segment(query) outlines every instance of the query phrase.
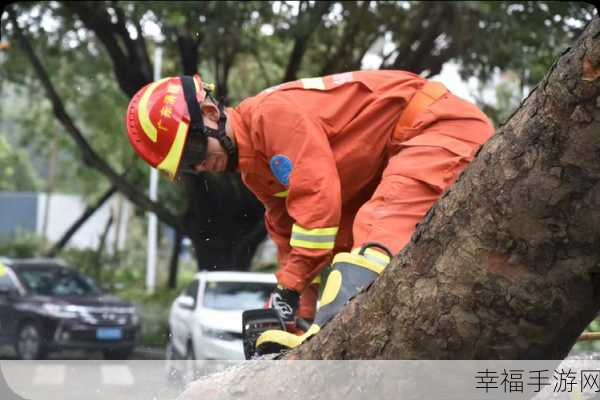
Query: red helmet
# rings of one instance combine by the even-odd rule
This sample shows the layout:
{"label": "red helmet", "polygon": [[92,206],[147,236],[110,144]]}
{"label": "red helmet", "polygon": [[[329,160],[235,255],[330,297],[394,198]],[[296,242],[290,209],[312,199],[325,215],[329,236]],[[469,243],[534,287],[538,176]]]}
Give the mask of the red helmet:
{"label": "red helmet", "polygon": [[[134,149],[140,157],[153,167],[168,176],[171,180],[175,179],[183,153],[187,138],[191,118],[185,98],[180,77],[169,77],[146,85],[135,94],[131,100],[128,107],[125,122],[127,127],[128,137]],[[197,100],[200,105],[207,96],[207,90],[212,90],[212,85],[203,83],[199,75],[195,75],[193,79]]]}

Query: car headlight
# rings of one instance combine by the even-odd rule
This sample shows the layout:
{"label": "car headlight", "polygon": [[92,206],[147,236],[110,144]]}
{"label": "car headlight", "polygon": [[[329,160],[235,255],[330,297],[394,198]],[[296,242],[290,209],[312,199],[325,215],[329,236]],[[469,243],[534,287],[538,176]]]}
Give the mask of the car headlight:
{"label": "car headlight", "polygon": [[58,318],[63,318],[67,319],[72,318],[78,318],[80,315],[79,311],[79,307],[72,305],[61,305],[50,303],[45,303],[42,305],[42,309],[47,315]]}
{"label": "car headlight", "polygon": [[205,336],[218,339],[221,340],[229,341],[233,341],[237,339],[233,333],[228,331],[217,329],[206,327],[202,327],[202,331]]}

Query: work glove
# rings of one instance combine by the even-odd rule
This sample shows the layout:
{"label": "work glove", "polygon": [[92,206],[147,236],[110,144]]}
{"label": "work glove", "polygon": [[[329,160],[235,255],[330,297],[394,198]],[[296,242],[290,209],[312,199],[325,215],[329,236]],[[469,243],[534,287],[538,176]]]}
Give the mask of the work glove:
{"label": "work glove", "polygon": [[320,283],[321,281],[320,276],[317,276],[305,290],[301,293],[299,303],[299,309],[297,314],[298,318],[303,320],[308,323],[312,323],[315,318],[317,303],[320,287]]}
{"label": "work glove", "polygon": [[299,306],[299,296],[298,292],[283,287],[279,285],[271,294],[266,305],[266,308],[272,308],[277,311],[285,325],[287,330],[291,332],[296,330],[296,317]]}
{"label": "work glove", "polygon": [[[320,307],[312,324],[301,336],[278,330],[267,330],[260,335],[256,342],[256,349],[263,354],[281,352],[282,350],[294,348],[316,334],[338,314],[348,302],[371,285],[391,260],[392,254],[384,246],[374,243],[369,243],[360,248],[358,252],[348,253],[340,253],[333,258],[332,270],[327,279],[320,302]],[[382,248],[386,254],[369,252],[371,247]]]}

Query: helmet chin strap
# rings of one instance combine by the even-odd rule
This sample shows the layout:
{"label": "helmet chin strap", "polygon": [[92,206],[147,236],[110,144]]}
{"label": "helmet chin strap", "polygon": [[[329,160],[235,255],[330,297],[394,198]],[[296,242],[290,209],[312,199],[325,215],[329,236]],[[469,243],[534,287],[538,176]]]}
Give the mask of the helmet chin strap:
{"label": "helmet chin strap", "polygon": [[[205,130],[206,135],[217,139],[228,155],[228,161],[226,171],[232,172],[236,170],[238,163],[238,158],[237,149],[234,141],[226,133],[226,125],[227,117],[225,111],[225,107],[223,99],[218,102],[219,114],[218,129],[216,130],[206,127]],[[209,97],[213,102],[217,103],[211,93],[207,92]]]}
{"label": "helmet chin strap", "polygon": [[212,137],[218,140],[220,144],[226,152],[228,156],[228,163],[225,171],[235,171],[238,164],[238,160],[237,149],[234,141],[226,133],[226,125],[227,117],[225,113],[225,108],[223,100],[217,102],[212,95],[211,91],[205,87],[204,89],[211,100],[218,105],[220,114],[218,122],[218,129],[213,129],[205,126],[200,105],[197,100],[195,86],[193,82],[193,78],[189,76],[181,76],[181,80],[185,98],[190,116],[190,134],[200,134],[206,137]]}

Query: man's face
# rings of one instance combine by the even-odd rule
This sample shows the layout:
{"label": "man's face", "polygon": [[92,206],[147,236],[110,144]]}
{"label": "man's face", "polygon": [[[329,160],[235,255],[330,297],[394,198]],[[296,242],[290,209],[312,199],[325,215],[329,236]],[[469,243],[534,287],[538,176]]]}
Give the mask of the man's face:
{"label": "man's face", "polygon": [[[228,155],[220,144],[218,140],[212,137],[208,137],[206,155],[206,159],[194,165],[194,170],[198,172],[224,172],[227,166],[228,160]],[[218,129],[218,115],[216,119],[210,114],[203,116],[205,126],[214,129]]]}
{"label": "man's face", "polygon": [[198,172],[224,172],[227,166],[228,157],[226,153],[223,149],[218,140],[212,137],[208,137],[206,159],[194,165],[194,170]]}

